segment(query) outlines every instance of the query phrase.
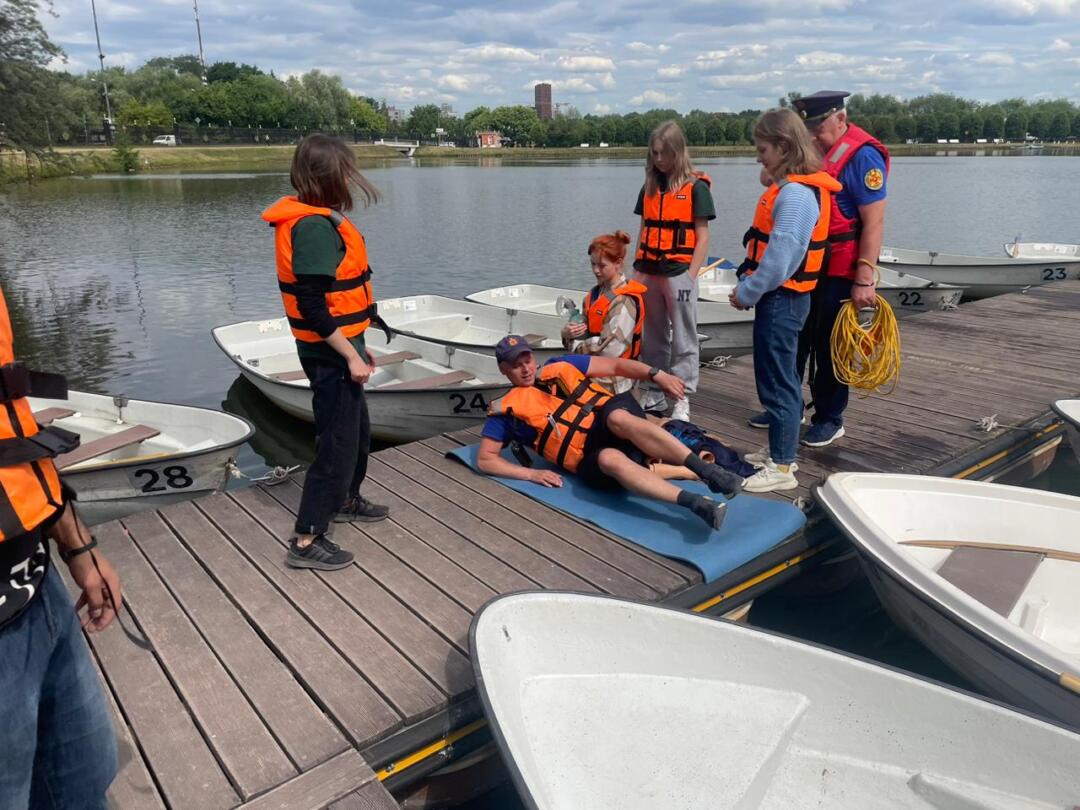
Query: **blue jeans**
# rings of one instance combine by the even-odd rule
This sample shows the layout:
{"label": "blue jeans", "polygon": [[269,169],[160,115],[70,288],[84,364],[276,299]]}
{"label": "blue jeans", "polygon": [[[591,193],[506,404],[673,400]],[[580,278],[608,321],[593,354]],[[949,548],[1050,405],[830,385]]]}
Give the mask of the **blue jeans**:
{"label": "blue jeans", "polygon": [[796,366],[799,336],[810,311],[810,294],[795,293],[785,288],[780,288],[764,295],[755,307],[753,334],[753,354],[756,386],[759,399],[769,415],[769,445],[771,458],[778,464],[789,464],[795,461],[803,408],[801,382]]}
{"label": "blue jeans", "polygon": [[830,423],[839,426],[843,424],[843,414],[848,404],[849,394],[848,386],[836,380],[831,357],[831,334],[844,301],[851,296],[852,280],[836,277],[823,277],[809,296],[812,300],[811,312],[800,339],[798,362],[799,379],[803,379],[809,355],[814,352],[814,375],[809,381],[813,406],[812,423]]}
{"label": "blue jeans", "polygon": [[42,583],[41,592],[25,611],[0,631],[0,711],[3,745],[3,766],[0,770],[0,808],[77,808],[87,810],[106,807],[105,793],[117,771],[117,748],[111,716],[70,598],[55,570],[50,570]]}
{"label": "blue jeans", "polygon": [[326,532],[330,521],[348,498],[356,497],[366,474],[370,444],[370,421],[363,386],[352,381],[346,367],[304,358],[301,362],[313,391],[313,410],[316,438],[316,457],[307,472],[295,526],[296,534],[317,534]]}

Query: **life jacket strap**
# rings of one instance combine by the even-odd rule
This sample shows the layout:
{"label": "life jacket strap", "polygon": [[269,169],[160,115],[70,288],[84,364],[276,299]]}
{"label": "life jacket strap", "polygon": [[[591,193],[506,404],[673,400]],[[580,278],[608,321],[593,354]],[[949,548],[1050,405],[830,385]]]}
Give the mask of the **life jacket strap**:
{"label": "life jacket strap", "polygon": [[54,457],[70,452],[80,445],[80,435],[56,426],[47,426],[31,437],[13,437],[0,440],[0,467],[8,467]]}
{"label": "life jacket strap", "polygon": [[0,402],[8,402],[26,397],[31,395],[49,399],[67,399],[68,395],[67,380],[63,375],[29,370],[20,360],[0,366]]}

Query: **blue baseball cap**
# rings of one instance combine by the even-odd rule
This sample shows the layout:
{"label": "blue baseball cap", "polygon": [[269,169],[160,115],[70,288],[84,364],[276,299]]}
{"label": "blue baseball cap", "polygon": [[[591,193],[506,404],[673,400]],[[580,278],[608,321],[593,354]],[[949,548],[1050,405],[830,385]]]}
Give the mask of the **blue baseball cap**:
{"label": "blue baseball cap", "polygon": [[792,107],[800,116],[807,127],[812,129],[817,127],[830,115],[844,108],[844,99],[851,94],[845,91],[822,90],[801,98],[792,101]]}
{"label": "blue baseball cap", "polygon": [[508,362],[512,361],[524,353],[533,351],[531,347],[525,338],[519,335],[508,335],[499,341],[495,349],[495,356],[498,363]]}

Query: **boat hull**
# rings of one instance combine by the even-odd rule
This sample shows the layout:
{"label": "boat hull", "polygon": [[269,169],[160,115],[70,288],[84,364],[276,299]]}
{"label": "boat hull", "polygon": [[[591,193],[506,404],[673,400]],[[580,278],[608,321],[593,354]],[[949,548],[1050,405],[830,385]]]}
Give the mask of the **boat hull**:
{"label": "boat hull", "polygon": [[1053,408],[1062,418],[1065,425],[1068,442],[1078,462],[1080,462],[1080,400],[1064,400],[1053,403]]}
{"label": "boat hull", "polygon": [[978,299],[1015,292],[1057,281],[1080,278],[1080,257],[1065,257],[1050,259],[1028,258],[951,256],[947,254],[891,248],[883,248],[878,262],[883,267],[943,283],[966,287],[966,297]]}
{"label": "boat hull", "polygon": [[860,562],[874,590],[886,611],[897,625],[932,652],[951,669],[981,692],[1004,702],[1080,730],[1080,694],[1064,689],[1044,671],[950,614],[859,549]]}

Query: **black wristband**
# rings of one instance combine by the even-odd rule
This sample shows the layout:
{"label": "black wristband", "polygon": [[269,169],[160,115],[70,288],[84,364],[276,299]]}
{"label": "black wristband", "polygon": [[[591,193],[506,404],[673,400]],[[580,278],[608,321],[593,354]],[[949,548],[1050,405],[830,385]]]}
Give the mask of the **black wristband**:
{"label": "black wristband", "polygon": [[87,552],[96,547],[98,543],[95,536],[91,535],[90,542],[74,549],[68,550],[61,549],[59,553],[62,561],[66,563],[80,554]]}
{"label": "black wristband", "polygon": [[662,370],[658,367],[654,366],[649,368],[648,375],[648,380],[654,380],[655,378]]}

